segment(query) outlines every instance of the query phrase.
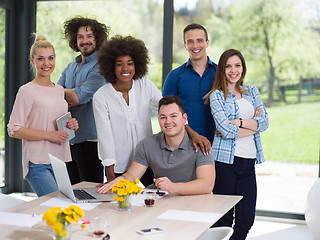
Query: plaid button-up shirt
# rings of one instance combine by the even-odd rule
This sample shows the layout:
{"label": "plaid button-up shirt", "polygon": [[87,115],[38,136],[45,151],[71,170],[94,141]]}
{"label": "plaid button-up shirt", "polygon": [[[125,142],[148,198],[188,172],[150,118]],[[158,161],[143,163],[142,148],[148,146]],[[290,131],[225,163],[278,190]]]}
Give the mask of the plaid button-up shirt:
{"label": "plaid button-up shirt", "polygon": [[[215,135],[212,147],[212,152],[214,156],[214,160],[230,164],[233,164],[236,144],[235,145],[235,140],[239,138],[238,133],[239,127],[231,123],[230,120],[239,119],[239,108],[237,104],[235,95],[229,91],[225,101],[223,92],[219,90],[216,90],[210,94],[210,106],[217,130],[221,133],[221,137]],[[261,141],[260,133],[267,129],[269,124],[268,115],[257,88],[253,86],[241,86],[248,94],[242,94],[242,97],[251,103],[255,109],[259,107],[261,110],[261,115],[258,117],[254,117],[258,124],[257,132],[254,137],[257,152],[256,163],[260,163],[264,162],[264,158]]]}

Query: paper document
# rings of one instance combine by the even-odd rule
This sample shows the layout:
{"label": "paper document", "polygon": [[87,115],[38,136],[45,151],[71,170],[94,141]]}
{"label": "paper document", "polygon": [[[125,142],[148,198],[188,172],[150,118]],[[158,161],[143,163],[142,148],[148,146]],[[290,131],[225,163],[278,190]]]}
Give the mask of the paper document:
{"label": "paper document", "polygon": [[168,210],[161,215],[157,218],[164,219],[173,220],[190,221],[197,222],[210,223],[214,223],[221,218],[222,214],[218,213],[202,212],[191,211],[177,210]]}
{"label": "paper document", "polygon": [[75,131],[66,127],[66,125],[68,121],[68,120],[72,118],[70,112],[67,112],[67,113],[63,115],[57,119],[56,120],[57,126],[59,130],[62,130],[68,133],[68,137],[65,142],[69,141],[70,140],[75,137]]}
{"label": "paper document", "polygon": [[42,221],[42,215],[21,214],[20,213],[0,212],[0,224],[7,225],[22,227],[28,227],[30,228],[35,225],[39,222]]}
{"label": "paper document", "polygon": [[101,202],[93,203],[75,203],[71,200],[68,198],[63,197],[59,198],[60,197],[54,197],[45,202],[44,202],[40,205],[44,206],[61,207],[66,208],[72,205],[74,205],[78,206],[83,210],[91,210],[93,209],[100,204],[101,204]]}

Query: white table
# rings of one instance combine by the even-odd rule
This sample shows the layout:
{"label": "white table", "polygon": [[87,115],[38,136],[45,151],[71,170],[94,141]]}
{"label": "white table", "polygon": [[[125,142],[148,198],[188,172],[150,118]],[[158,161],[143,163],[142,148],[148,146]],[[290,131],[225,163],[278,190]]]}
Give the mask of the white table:
{"label": "white table", "polygon": [[[214,221],[209,223],[175,220],[159,219],[158,216],[170,209],[173,210],[182,210],[224,214],[228,211],[240,201],[243,196],[233,196],[205,194],[206,195],[185,196],[173,195],[169,195],[157,200],[154,207],[131,206],[131,212],[120,212],[115,209],[115,203],[110,203],[106,202],[102,203],[92,210],[86,211],[84,219],[92,219],[95,217],[104,217],[109,221],[110,225],[107,230],[112,240],[159,239],[165,240],[174,239],[182,239],[186,240],[191,239],[195,239],[199,236],[214,223]],[[25,228],[13,226],[0,225],[1,239],[24,240],[31,239],[38,240],[52,239],[52,229],[43,221],[30,228]],[[55,192],[37,199],[12,208],[6,211],[11,212],[30,214],[41,214],[50,208],[40,204],[58,195],[62,196],[61,192]],[[93,238],[89,227],[81,232],[79,224],[72,224],[73,231],[72,235],[72,239],[76,240],[97,239]],[[158,226],[164,228],[164,232],[148,235],[139,235],[136,230],[149,227],[151,226]],[[83,182],[74,186],[78,187],[93,187],[95,183]]]}

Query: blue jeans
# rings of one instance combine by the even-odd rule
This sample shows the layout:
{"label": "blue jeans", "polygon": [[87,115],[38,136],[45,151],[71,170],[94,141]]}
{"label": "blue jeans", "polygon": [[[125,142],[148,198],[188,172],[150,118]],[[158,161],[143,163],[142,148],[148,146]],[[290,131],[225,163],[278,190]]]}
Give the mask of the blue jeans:
{"label": "blue jeans", "polygon": [[39,197],[53,192],[58,191],[58,187],[56,181],[51,164],[35,164],[31,162],[29,162],[29,171],[26,177],[27,180],[37,195]]}
{"label": "blue jeans", "polygon": [[235,156],[233,165],[215,161],[216,175],[215,185],[213,190],[214,194],[238,195],[242,195],[243,199],[232,209],[221,218],[214,226],[227,226],[232,227],[234,218],[235,218],[234,228],[234,232],[230,239],[231,240],[244,240],[254,222],[257,193],[257,188],[255,170],[255,159],[248,159]]}

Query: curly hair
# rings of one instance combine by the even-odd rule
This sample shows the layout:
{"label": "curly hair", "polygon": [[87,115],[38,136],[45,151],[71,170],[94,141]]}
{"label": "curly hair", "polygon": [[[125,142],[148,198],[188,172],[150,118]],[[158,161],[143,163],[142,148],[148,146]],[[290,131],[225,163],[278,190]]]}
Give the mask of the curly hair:
{"label": "curly hair", "polygon": [[91,29],[94,35],[96,43],[96,50],[100,49],[104,41],[107,40],[109,34],[110,28],[104,24],[100,23],[96,20],[82,17],[79,16],[68,20],[64,22],[64,28],[65,38],[68,40],[70,48],[72,48],[75,52],[79,52],[80,51],[77,45],[77,34],[80,27],[91,27]]}
{"label": "curly hair", "polygon": [[122,56],[129,56],[133,59],[135,66],[135,74],[132,79],[139,79],[143,77],[147,74],[148,70],[148,66],[147,66],[150,61],[148,54],[148,50],[145,45],[143,41],[135,38],[131,36],[124,37],[120,35],[116,35],[109,40],[105,42],[99,51],[97,55],[98,61],[100,68],[100,73],[106,80],[106,82],[113,83],[115,82],[116,78],[114,64],[115,66],[115,58]]}

